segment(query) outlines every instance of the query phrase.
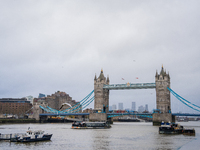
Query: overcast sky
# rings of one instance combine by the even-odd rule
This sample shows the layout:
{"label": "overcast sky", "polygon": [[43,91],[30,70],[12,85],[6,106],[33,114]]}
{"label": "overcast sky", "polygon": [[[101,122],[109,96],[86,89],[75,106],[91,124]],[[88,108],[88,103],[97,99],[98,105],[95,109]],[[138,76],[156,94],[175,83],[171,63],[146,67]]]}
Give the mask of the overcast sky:
{"label": "overcast sky", "polygon": [[[0,0],[0,98],[19,98],[31,95],[37,98],[39,93],[50,95],[59,90],[68,93],[75,101],[80,101],[94,89],[94,79],[95,73],[98,77],[102,68],[105,76],[109,75],[110,80],[110,84],[115,84],[131,82],[132,83],[154,83],[156,70],[160,72],[162,64],[171,77],[171,88],[180,95],[191,102],[200,106],[200,28],[200,0],[137,0],[72,0],[17,0]],[[117,104],[120,102],[124,102],[124,108],[130,108],[133,101],[136,101],[136,107],[147,104],[149,105],[149,111],[156,107],[156,94],[155,89],[148,89],[144,90],[130,90],[110,91],[110,105]],[[184,106],[171,94],[172,112],[182,111],[183,112],[196,112]],[[93,107],[93,103],[88,107]]]}

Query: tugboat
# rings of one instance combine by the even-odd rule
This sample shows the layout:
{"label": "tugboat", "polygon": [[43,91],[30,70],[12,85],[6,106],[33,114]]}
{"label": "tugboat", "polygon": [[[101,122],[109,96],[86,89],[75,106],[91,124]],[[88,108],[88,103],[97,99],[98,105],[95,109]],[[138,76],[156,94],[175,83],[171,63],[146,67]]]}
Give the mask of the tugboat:
{"label": "tugboat", "polygon": [[25,135],[20,135],[15,138],[13,138],[12,137],[11,142],[32,142],[43,141],[50,140],[52,136],[52,134],[47,134],[49,133],[44,134],[44,131],[40,130],[32,131],[33,130],[28,130]]}
{"label": "tugboat", "polygon": [[107,122],[82,122],[76,121],[72,123],[72,129],[100,129],[111,128],[110,124]]}
{"label": "tugboat", "polygon": [[178,125],[180,124],[170,123],[171,122],[166,123],[162,122],[160,127],[159,128],[159,133],[162,134],[182,134],[184,129],[183,126]]}

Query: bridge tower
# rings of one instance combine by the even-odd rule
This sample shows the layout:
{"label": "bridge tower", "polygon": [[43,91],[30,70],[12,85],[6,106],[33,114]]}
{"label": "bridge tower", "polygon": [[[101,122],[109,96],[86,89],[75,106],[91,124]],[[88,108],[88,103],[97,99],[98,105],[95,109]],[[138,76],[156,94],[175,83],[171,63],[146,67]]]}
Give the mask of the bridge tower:
{"label": "bridge tower", "polygon": [[109,85],[109,77],[107,77],[107,80],[105,76],[104,78],[103,70],[101,70],[101,72],[98,78],[97,78],[95,74],[94,83],[94,95],[95,99],[94,104],[94,109],[98,112],[103,112],[108,113],[109,111],[109,91],[108,89],[104,89],[103,86],[105,85]]}
{"label": "bridge tower", "polygon": [[89,118],[90,121],[107,121],[107,114],[109,111],[109,90],[102,87],[105,85],[109,85],[109,77],[104,77],[103,71],[102,69],[98,79],[95,74],[94,83],[94,111],[95,111],[94,113],[90,113]]}
{"label": "bridge tower", "polygon": [[160,74],[156,73],[158,72],[156,71],[155,79],[156,87],[156,108],[161,110],[159,111],[162,113],[171,113],[171,108],[170,95],[170,91],[166,88],[169,87],[170,89],[170,78],[169,73],[167,74],[164,70],[163,65],[160,72]]}
{"label": "bridge tower", "polygon": [[[163,121],[168,122],[168,121],[172,122],[171,106],[170,95],[170,91],[166,88],[169,87],[170,89],[170,77],[168,72],[168,75],[164,69],[162,65],[162,67],[159,75],[157,71],[156,72],[155,78],[156,90],[156,108],[161,111],[158,113],[154,113],[153,116],[153,125],[158,125]],[[173,120],[174,122],[174,119]]]}

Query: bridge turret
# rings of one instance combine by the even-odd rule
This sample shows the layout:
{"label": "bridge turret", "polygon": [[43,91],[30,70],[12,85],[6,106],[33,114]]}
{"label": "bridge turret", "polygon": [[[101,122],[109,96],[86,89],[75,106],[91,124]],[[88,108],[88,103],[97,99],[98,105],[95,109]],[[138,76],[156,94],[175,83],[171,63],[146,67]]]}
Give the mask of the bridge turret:
{"label": "bridge turret", "polygon": [[109,85],[110,79],[109,81],[109,76],[107,76],[107,80],[106,84]]}
{"label": "bridge turret", "polygon": [[94,80],[96,81],[97,80],[96,73],[95,76]]}

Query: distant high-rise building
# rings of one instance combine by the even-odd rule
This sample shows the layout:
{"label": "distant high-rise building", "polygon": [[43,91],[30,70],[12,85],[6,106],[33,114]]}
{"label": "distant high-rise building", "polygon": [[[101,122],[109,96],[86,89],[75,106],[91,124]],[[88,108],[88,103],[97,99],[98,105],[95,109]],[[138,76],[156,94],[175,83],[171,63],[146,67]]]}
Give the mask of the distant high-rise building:
{"label": "distant high-rise building", "polygon": [[45,94],[39,93],[38,99],[39,98],[45,97]]}
{"label": "distant high-rise building", "polygon": [[132,111],[136,111],[136,103],[134,102],[132,102],[132,106],[131,109]]}
{"label": "distant high-rise building", "polygon": [[138,107],[138,112],[144,112],[145,110],[145,109],[142,105]]}
{"label": "distant high-rise building", "polygon": [[118,108],[119,110],[123,110],[123,103],[119,103],[118,106]]}
{"label": "distant high-rise building", "polygon": [[148,111],[148,104],[146,104],[145,107],[145,111]]}
{"label": "distant high-rise building", "polygon": [[32,105],[33,103],[33,101],[34,97],[32,96],[27,96],[27,98],[26,96],[27,100],[31,102]]}
{"label": "distant high-rise building", "polygon": [[112,110],[116,110],[117,109],[115,104],[112,105]]}
{"label": "distant high-rise building", "polygon": [[109,111],[112,110],[112,106],[109,106]]}

